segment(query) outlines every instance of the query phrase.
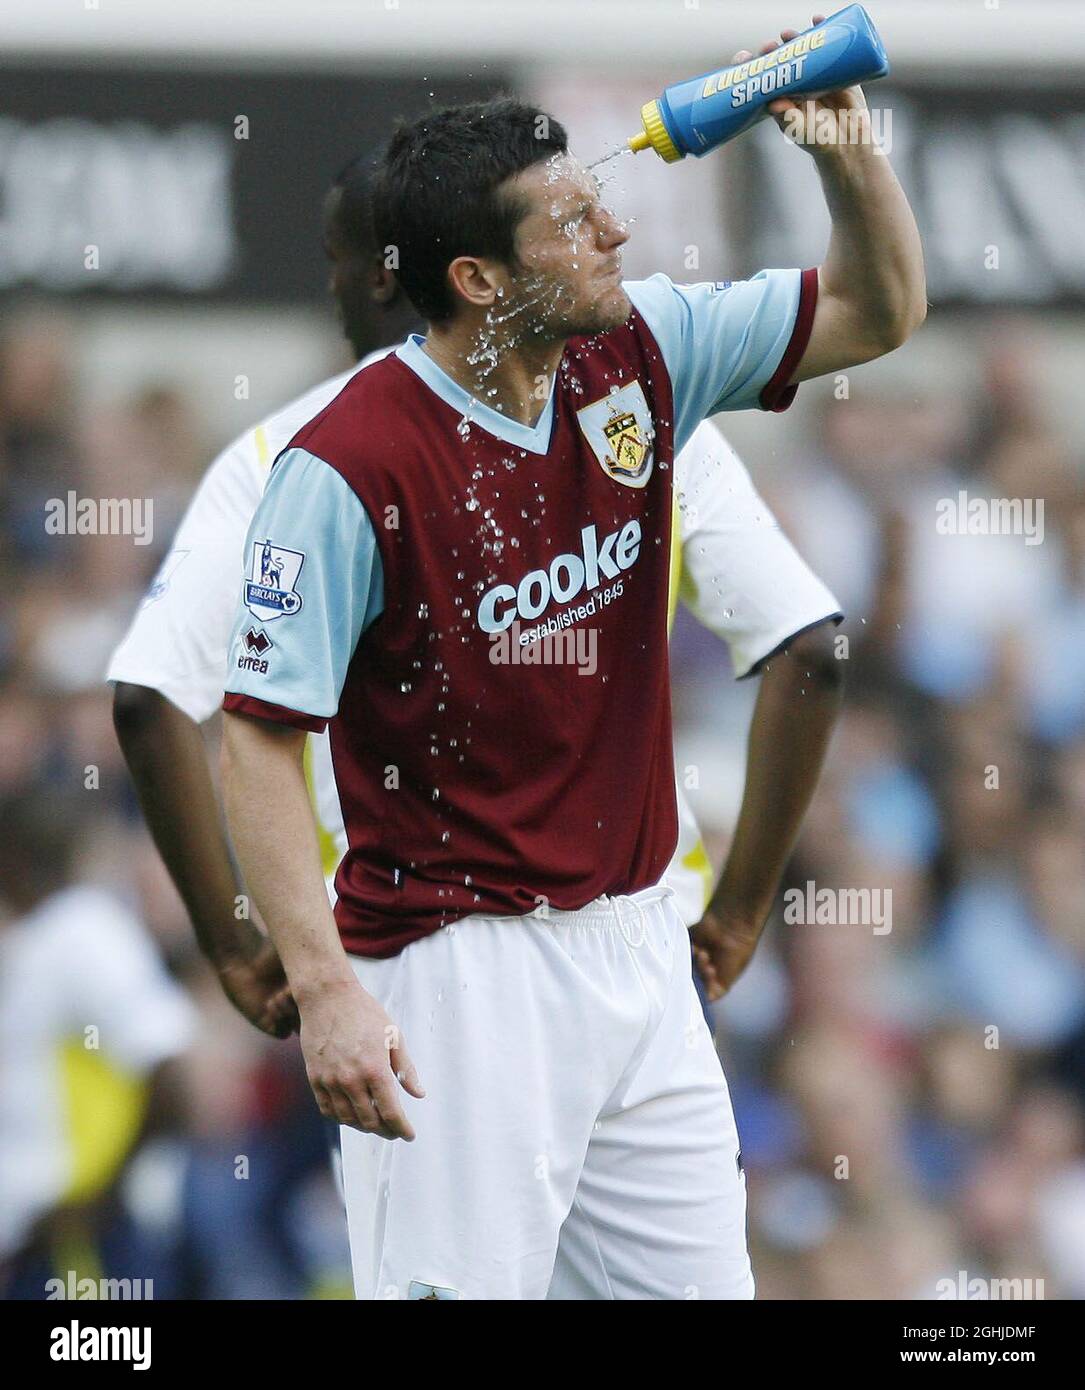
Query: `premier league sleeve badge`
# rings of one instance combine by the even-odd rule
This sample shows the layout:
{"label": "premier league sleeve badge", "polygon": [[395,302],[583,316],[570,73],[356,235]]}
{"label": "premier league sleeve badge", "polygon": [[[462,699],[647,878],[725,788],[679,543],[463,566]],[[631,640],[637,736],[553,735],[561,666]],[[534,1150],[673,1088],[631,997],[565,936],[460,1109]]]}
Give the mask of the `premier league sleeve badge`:
{"label": "premier league sleeve badge", "polygon": [[244,604],[260,621],[269,622],[279,617],[296,614],[302,606],[302,598],[295,588],[304,562],[304,553],[279,546],[266,539],[262,543],[256,540],[252,544],[249,576],[244,587]]}

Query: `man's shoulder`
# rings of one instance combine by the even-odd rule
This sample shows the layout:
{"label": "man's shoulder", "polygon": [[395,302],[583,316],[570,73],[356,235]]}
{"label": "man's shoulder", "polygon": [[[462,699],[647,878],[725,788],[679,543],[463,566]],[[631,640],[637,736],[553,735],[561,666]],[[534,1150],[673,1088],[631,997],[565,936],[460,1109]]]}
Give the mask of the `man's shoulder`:
{"label": "man's shoulder", "polygon": [[296,417],[296,427],[280,447],[300,448],[338,467],[376,455],[385,448],[388,438],[402,431],[404,420],[412,418],[417,406],[410,389],[413,374],[400,362],[393,349],[369,357],[316,409],[303,418]]}
{"label": "man's shoulder", "polygon": [[232,496],[248,495],[253,506],[263,491],[272,463],[302,426],[334,399],[359,369],[355,367],[321,382],[238,435],[213,460],[205,476],[205,491],[210,488],[220,495],[225,488]]}
{"label": "man's shoulder", "polygon": [[[699,311],[711,309],[715,302],[729,299],[739,282],[731,280],[701,281],[676,281],[662,272],[657,272],[647,278],[623,282],[623,287],[635,310],[651,327],[664,329],[669,332],[683,333]],[[762,278],[767,272],[760,272],[756,279]]]}
{"label": "man's shoulder", "polygon": [[373,362],[379,359],[375,354],[362,362],[339,374],[320,383],[260,423],[251,434],[258,445],[264,468],[268,470],[279,453],[292,443],[297,435],[321,417]]}
{"label": "man's shoulder", "polygon": [[322,414],[363,371],[382,360],[395,350],[392,345],[372,351],[359,363],[313,386],[239,435],[216,459],[212,466],[222,472],[247,475],[257,480],[261,492],[275,458],[288,447],[300,431]]}
{"label": "man's shoulder", "polygon": [[622,285],[637,315],[651,325],[662,315],[667,316],[675,310],[677,289],[674,281],[662,272],[657,272],[646,278],[635,280],[623,280]]}

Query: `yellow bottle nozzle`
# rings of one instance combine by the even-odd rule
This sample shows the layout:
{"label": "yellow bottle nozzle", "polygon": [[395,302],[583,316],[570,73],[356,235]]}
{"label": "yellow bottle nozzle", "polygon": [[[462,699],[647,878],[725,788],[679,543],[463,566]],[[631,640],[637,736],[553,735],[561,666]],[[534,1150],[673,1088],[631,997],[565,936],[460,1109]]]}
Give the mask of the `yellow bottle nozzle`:
{"label": "yellow bottle nozzle", "polygon": [[652,147],[665,162],[674,162],[683,158],[683,152],[678,149],[671,138],[663,119],[658,98],[645,104],[640,111],[644,129],[627,142],[630,149],[635,152]]}

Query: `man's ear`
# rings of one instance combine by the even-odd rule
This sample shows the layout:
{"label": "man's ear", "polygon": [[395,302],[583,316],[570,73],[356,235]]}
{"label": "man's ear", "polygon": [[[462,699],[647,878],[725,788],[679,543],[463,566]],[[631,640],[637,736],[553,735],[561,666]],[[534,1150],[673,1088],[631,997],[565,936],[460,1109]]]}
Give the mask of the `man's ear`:
{"label": "man's ear", "polygon": [[394,271],[388,268],[384,263],[383,259],[378,256],[374,259],[370,284],[370,296],[374,303],[386,306],[392,303],[400,293],[400,287]]}
{"label": "man's ear", "polygon": [[484,261],[476,257],[462,256],[451,261],[447,271],[448,282],[455,296],[478,308],[489,308],[496,300],[497,281],[492,270]]}

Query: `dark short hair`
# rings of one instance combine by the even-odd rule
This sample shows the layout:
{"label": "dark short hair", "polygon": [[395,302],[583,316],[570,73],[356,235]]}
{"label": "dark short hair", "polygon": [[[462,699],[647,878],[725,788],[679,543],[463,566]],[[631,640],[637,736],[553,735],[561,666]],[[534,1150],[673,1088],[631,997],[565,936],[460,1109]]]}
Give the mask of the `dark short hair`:
{"label": "dark short hair", "polygon": [[336,195],[333,215],[336,228],[351,251],[362,255],[375,254],[377,247],[372,215],[372,186],[376,161],[372,154],[356,156],[339,171],[331,185],[330,195]]}
{"label": "dark short hair", "polygon": [[429,323],[445,321],[453,315],[454,300],[447,278],[448,265],[459,255],[487,256],[515,265],[514,236],[528,207],[500,187],[509,177],[568,149],[565,128],[555,119],[536,107],[508,98],[497,99],[442,109],[396,129],[378,165],[372,191],[374,226],[380,247],[395,247],[398,253],[397,278],[417,312]]}

